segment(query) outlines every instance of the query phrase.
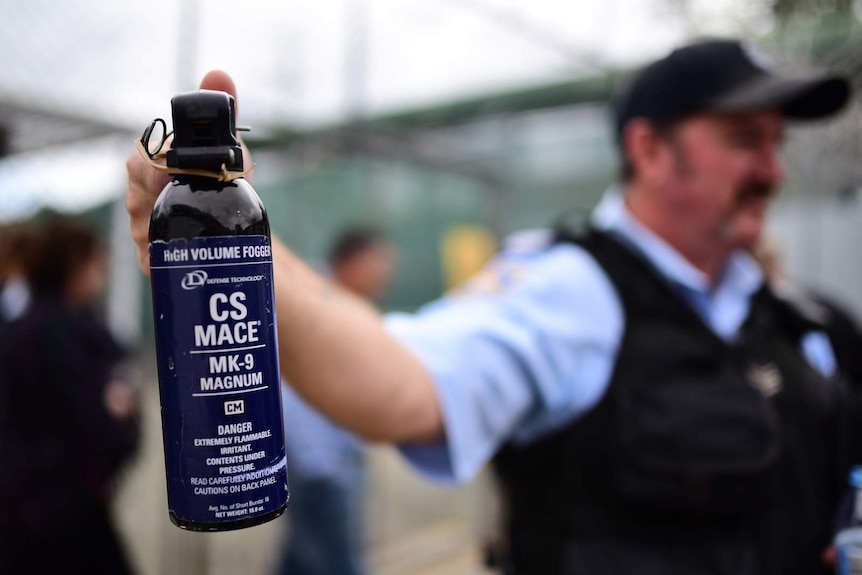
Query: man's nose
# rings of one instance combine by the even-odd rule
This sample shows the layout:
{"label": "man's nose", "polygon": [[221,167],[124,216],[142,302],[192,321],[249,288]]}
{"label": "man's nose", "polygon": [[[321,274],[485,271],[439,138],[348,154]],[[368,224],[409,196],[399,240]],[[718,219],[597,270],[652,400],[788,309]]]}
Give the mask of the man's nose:
{"label": "man's nose", "polygon": [[758,181],[774,186],[780,185],[784,177],[784,167],[779,146],[771,143],[764,146],[762,152],[758,155],[754,169],[757,175]]}

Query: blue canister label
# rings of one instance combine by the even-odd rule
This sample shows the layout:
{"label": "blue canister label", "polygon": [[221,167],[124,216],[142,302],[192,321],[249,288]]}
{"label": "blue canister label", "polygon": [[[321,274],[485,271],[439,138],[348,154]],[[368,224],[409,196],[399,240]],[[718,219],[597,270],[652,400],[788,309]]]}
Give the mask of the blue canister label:
{"label": "blue canister label", "polygon": [[288,497],[273,292],[271,244],[267,236],[227,236],[152,242],[149,246],[159,383],[166,464],[169,511],[182,521],[209,523],[231,522],[271,513],[285,504]]}

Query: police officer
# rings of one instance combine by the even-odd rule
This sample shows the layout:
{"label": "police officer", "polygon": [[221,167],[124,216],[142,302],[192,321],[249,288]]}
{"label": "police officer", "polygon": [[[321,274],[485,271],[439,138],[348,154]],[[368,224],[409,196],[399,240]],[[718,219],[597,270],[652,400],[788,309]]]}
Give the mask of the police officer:
{"label": "police officer", "polygon": [[[397,442],[406,458],[427,476],[442,481],[466,481],[494,457],[508,496],[508,529],[515,570],[522,574],[811,574],[823,570],[819,555],[828,544],[830,519],[850,460],[858,451],[857,401],[836,378],[833,355],[823,332],[771,294],[747,249],[760,236],[769,201],[783,179],[779,151],[786,119],[823,117],[838,111],[850,97],[846,80],[828,75],[780,77],[755,53],[737,41],[707,41],[681,48],[644,69],[618,98],[613,112],[625,169],[618,185],[610,189],[592,216],[590,233],[551,233],[543,245],[504,251],[468,289],[426,306],[415,315],[379,318],[370,308],[316,276],[280,243],[274,251],[282,370],[301,395],[335,420],[369,438]],[[134,155],[129,160],[128,208],[145,270],[147,216],[164,180]],[[204,78],[203,87],[235,91],[229,77],[217,71]]]}

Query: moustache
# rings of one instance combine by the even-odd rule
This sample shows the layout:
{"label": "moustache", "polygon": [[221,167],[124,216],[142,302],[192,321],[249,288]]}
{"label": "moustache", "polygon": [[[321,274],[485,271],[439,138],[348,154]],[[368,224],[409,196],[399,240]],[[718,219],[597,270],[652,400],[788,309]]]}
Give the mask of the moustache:
{"label": "moustache", "polygon": [[737,204],[741,204],[750,199],[769,199],[774,195],[775,187],[769,184],[757,182],[750,182],[739,189],[737,196]]}

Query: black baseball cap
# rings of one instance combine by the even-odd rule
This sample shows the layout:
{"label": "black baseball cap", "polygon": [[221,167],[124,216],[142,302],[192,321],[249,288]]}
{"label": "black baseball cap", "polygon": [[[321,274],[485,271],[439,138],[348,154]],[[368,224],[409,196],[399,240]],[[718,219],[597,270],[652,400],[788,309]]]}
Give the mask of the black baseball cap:
{"label": "black baseball cap", "polygon": [[744,112],[778,107],[786,117],[796,119],[812,119],[828,116],[840,110],[850,98],[851,86],[847,79],[837,74],[813,73],[795,75],[778,75],[772,71],[768,59],[746,44],[733,40],[708,40],[676,49],[667,56],[649,65],[634,76],[614,98],[613,108],[616,136],[620,142],[624,127],[633,119],[640,117],[656,123],[665,123],[683,119],[694,114],[708,112]]}

